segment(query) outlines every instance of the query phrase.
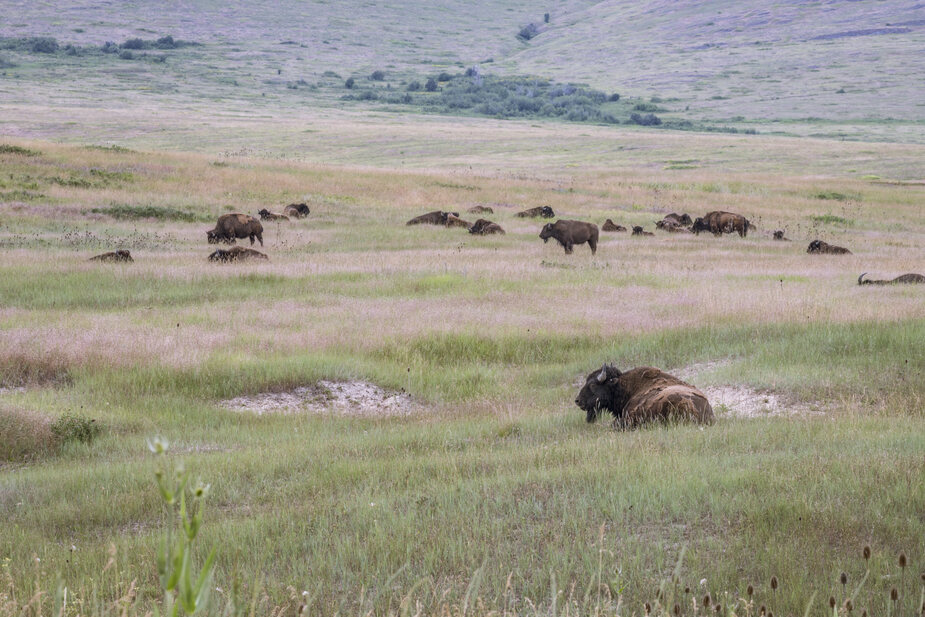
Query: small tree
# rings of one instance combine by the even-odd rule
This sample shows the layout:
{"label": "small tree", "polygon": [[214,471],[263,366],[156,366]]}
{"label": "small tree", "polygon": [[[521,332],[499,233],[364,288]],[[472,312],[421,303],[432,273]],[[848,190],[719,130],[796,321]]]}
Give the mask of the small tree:
{"label": "small tree", "polygon": [[355,84],[355,82],[354,78],[350,77],[345,82],[345,88],[349,89],[353,89]]}
{"label": "small tree", "polygon": [[373,81],[384,81],[385,77],[385,72],[381,70],[376,70],[370,75],[369,79]]}
{"label": "small tree", "polygon": [[417,81],[412,81],[407,87],[407,91],[410,92],[415,92],[420,91],[421,87],[421,84]]}
{"label": "small tree", "polygon": [[426,81],[425,88],[426,92],[433,92],[437,91],[438,87],[437,81],[431,77]]}

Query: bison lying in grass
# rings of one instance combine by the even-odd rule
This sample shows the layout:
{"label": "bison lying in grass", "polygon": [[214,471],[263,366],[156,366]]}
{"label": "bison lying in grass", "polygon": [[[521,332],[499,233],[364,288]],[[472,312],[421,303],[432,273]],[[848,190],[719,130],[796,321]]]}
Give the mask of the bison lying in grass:
{"label": "bison lying in grass", "polygon": [[834,245],[831,245],[823,241],[817,239],[810,243],[807,249],[807,253],[812,254],[852,254],[851,251],[846,248]]}
{"label": "bison lying in grass", "polygon": [[284,209],[284,214],[290,217],[297,218],[306,218],[310,213],[310,208],[304,203],[297,204],[293,203],[288,205]]}
{"label": "bison lying in grass", "polygon": [[642,226],[634,226],[632,232],[631,236],[654,236],[654,233],[645,231]]}
{"label": "bison lying in grass", "polygon": [[777,241],[790,241],[790,239],[785,237],[785,230],[777,230],[773,232],[773,239]]}
{"label": "bison lying in grass", "polygon": [[285,215],[272,212],[264,208],[257,212],[261,220],[268,221],[289,221],[289,217]]}
{"label": "bison lying in grass", "polygon": [[704,394],[696,388],[656,368],[650,367],[640,367],[624,372],[610,365],[606,365],[589,374],[575,401],[576,405],[586,412],[586,421],[592,423],[604,412],[611,412],[615,428],[633,428],[650,421],[690,420],[698,423],[711,424],[714,419],[713,410]]}
{"label": "bison lying in grass", "polygon": [[123,249],[98,255],[90,258],[89,261],[112,262],[116,262],[133,263],[134,261],[129,251]]}
{"label": "bison lying in grass", "polygon": [[445,223],[447,227],[460,227],[468,229],[472,226],[472,223],[468,222],[449,212]]}
{"label": "bison lying in grass", "polygon": [[476,221],[468,230],[470,234],[479,235],[484,235],[497,234],[504,235],[505,232],[501,226],[489,220],[480,218],[476,220]]}
{"label": "bison lying in grass", "polygon": [[436,210],[413,218],[406,223],[406,225],[416,225],[423,224],[440,225],[445,226],[450,215],[456,217],[460,216],[458,212],[447,212]]}
{"label": "bison lying in grass", "polygon": [[545,244],[551,237],[559,242],[564,248],[566,254],[571,254],[575,244],[581,244],[587,242],[593,255],[595,254],[599,235],[598,226],[592,223],[570,220],[559,220],[555,223],[549,223],[544,226],[539,235]]}
{"label": "bison lying in grass", "polygon": [[467,210],[467,212],[477,214],[493,214],[493,208],[486,206],[478,205],[472,207]]}
{"label": "bison lying in grass", "polygon": [[537,217],[548,218],[552,218],[556,215],[550,206],[542,206],[533,208],[516,213],[515,216],[523,218],[533,218]]}
{"label": "bison lying in grass", "polygon": [[608,218],[601,227],[601,231],[608,232],[626,232],[627,228],[624,226],[615,224],[612,220]]}
{"label": "bison lying in grass", "polygon": [[679,214],[674,212],[667,215],[663,218],[661,222],[668,223],[672,223],[678,226],[689,226],[693,224],[691,217],[686,213]]}
{"label": "bison lying in grass", "polygon": [[262,237],[263,227],[257,219],[248,215],[239,213],[231,213],[220,216],[214,229],[207,231],[207,237],[209,244],[215,244],[221,242],[232,244],[236,242],[236,238],[249,238],[252,246],[256,238],[263,247]]}
{"label": "bison lying in grass", "polygon": [[253,249],[237,246],[227,250],[219,249],[213,252],[209,257],[209,261],[222,262],[244,261],[256,259],[263,260],[268,260],[267,255]]}
{"label": "bison lying in grass", "polygon": [[881,285],[904,284],[925,284],[925,275],[914,273],[907,273],[890,280],[862,280],[866,273],[866,272],[860,275],[858,279],[858,285]]}

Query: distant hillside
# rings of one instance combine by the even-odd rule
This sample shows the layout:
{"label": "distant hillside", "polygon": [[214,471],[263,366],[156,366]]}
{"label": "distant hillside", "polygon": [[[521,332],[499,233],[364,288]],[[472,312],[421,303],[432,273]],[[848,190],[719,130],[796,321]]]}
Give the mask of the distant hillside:
{"label": "distant hillside", "polygon": [[[296,105],[361,106],[363,102],[343,101],[347,77],[365,84],[373,70],[383,71],[383,87],[403,92],[411,82],[477,65],[484,74],[549,78],[655,102],[665,120],[769,132],[925,142],[925,3],[912,1],[842,0],[767,3],[757,0],[656,0],[651,2],[563,0],[544,5],[524,0],[475,2],[413,0],[399,3],[352,0],[256,0],[248,2],[201,0],[168,9],[144,1],[119,2],[7,0],[0,22],[0,104],[26,104],[37,99],[53,105],[92,105],[100,99],[135,104],[139,95],[164,105],[206,101],[221,108],[222,100],[249,101],[250,105]],[[201,46],[161,48],[153,43],[166,35]],[[54,37],[57,49],[35,46],[33,37]],[[124,45],[139,39],[145,45]]]}

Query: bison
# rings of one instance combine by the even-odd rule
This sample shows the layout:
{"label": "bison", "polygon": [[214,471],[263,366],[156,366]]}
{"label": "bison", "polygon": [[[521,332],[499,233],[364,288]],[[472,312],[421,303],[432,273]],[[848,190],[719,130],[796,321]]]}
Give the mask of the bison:
{"label": "bison", "polygon": [[456,217],[460,216],[458,212],[446,212],[437,210],[413,218],[406,223],[406,225],[413,225],[424,224],[439,225],[446,226],[449,214]]}
{"label": "bison", "polygon": [[267,255],[253,249],[237,246],[227,250],[219,249],[210,254],[209,261],[222,262],[245,261],[255,259],[268,260]]}
{"label": "bison", "polygon": [[790,239],[785,237],[785,230],[777,230],[773,232],[773,239],[776,241],[790,241]]}
{"label": "bison", "polygon": [[591,424],[605,411],[612,413],[614,428],[633,428],[650,421],[690,420],[698,423],[711,424],[715,417],[710,403],[701,391],[673,376],[653,367],[638,367],[625,372],[607,364],[589,374],[575,401],[576,405],[586,412],[586,421]]}
{"label": "bison", "polygon": [[90,258],[89,261],[112,262],[116,262],[133,263],[134,261],[129,251],[122,249],[111,252],[104,253]]}
{"label": "bison", "polygon": [[284,214],[294,218],[306,218],[310,213],[310,208],[304,203],[300,203],[298,204],[295,203],[287,205],[284,209]]}
{"label": "bison", "polygon": [[695,219],[691,227],[691,231],[698,235],[700,231],[708,231],[718,236],[724,233],[729,233],[736,232],[742,237],[746,238],[749,228],[755,227],[746,218],[738,214],[720,211],[713,211],[700,218]]}
{"label": "bison", "polygon": [[268,221],[290,221],[288,216],[272,212],[271,212],[264,208],[257,212],[261,220]]}
{"label": "bison", "polygon": [[462,227],[467,229],[471,227],[473,223],[466,221],[451,213],[448,213],[447,219],[445,223],[447,227]]}
{"label": "bison", "polygon": [[693,222],[690,216],[686,213],[679,214],[677,213],[671,213],[663,217],[662,221],[668,222],[672,222],[679,226],[690,226]]}
{"label": "bison", "polygon": [[599,235],[599,230],[596,224],[578,221],[561,219],[553,223],[547,223],[538,235],[546,243],[550,237],[557,240],[564,248],[566,254],[572,254],[574,245],[587,242],[593,255],[595,254]]}
{"label": "bison", "polygon": [[686,227],[682,226],[670,219],[663,219],[663,220],[656,222],[656,227],[670,233],[693,233]]}
{"label": "bison", "polygon": [[902,284],[925,284],[925,275],[914,273],[907,273],[890,280],[863,280],[863,277],[868,273],[864,272],[858,278],[858,285],[879,285]]}
{"label": "bison", "polygon": [[518,212],[515,216],[523,218],[533,218],[537,217],[548,218],[552,218],[556,215],[550,206],[543,206],[529,209],[524,211]]}
{"label": "bison", "polygon": [[823,241],[816,239],[810,243],[807,249],[807,253],[812,254],[852,254],[851,251],[846,248],[834,245],[831,245]]}
{"label": "bison", "polygon": [[636,236],[654,236],[654,233],[645,231],[642,226],[634,226],[631,235]]}
{"label": "bison", "polygon": [[479,235],[484,235],[497,234],[504,235],[505,232],[501,226],[486,219],[479,218],[468,230],[470,234]]}
{"label": "bison", "polygon": [[467,212],[471,213],[480,214],[493,214],[493,208],[486,206],[478,205],[468,209]]}
{"label": "bison", "polygon": [[249,238],[252,246],[256,238],[263,247],[262,237],[263,227],[258,220],[246,214],[231,213],[220,216],[214,229],[207,231],[207,237],[209,244],[215,244],[221,242],[232,244],[236,242],[236,238]]}
{"label": "bison", "polygon": [[612,220],[608,218],[601,227],[601,231],[610,232],[626,232],[627,228],[624,226],[615,224]]}

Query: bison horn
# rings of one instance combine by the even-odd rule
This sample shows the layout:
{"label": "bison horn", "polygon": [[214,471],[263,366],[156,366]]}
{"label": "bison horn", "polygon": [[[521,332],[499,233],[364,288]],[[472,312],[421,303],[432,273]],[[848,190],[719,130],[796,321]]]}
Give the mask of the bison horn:
{"label": "bison horn", "polygon": [[598,383],[603,383],[605,382],[607,378],[607,374],[606,365],[603,365],[601,371],[597,376],[596,380],[597,378]]}
{"label": "bison horn", "polygon": [[858,277],[858,284],[862,286],[863,282],[862,280],[865,274],[868,274],[866,273],[867,272],[863,273]]}

